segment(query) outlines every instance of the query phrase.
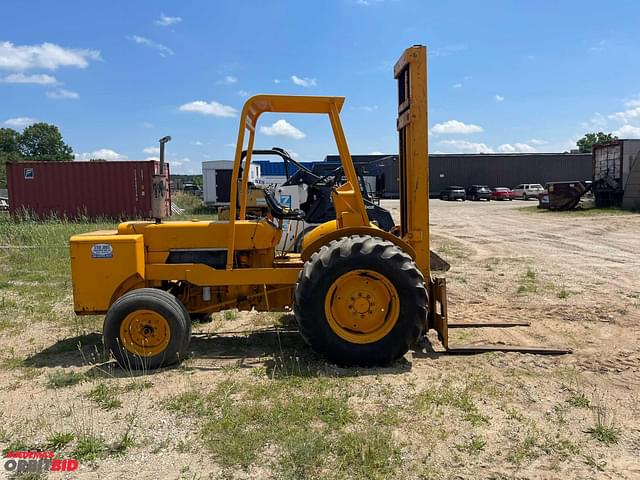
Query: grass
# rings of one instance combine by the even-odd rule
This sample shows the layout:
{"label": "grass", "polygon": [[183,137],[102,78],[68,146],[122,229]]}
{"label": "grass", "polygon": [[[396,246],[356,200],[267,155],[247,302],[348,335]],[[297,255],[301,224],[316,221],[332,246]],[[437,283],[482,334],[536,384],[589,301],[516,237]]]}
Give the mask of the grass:
{"label": "grass", "polygon": [[481,438],[476,436],[472,436],[468,441],[461,444],[454,445],[458,451],[465,452],[469,454],[476,455],[485,450],[486,442]]}
{"label": "grass", "polygon": [[520,276],[517,291],[518,294],[523,294],[536,293],[538,290],[538,281],[536,272],[532,268],[527,268],[526,272]]}
{"label": "grass", "polygon": [[589,399],[584,393],[578,392],[580,393],[574,393],[565,401],[570,405],[577,408],[590,408],[591,404]]}
{"label": "grass", "polygon": [[[341,382],[335,380],[294,378],[289,380],[251,381],[225,380],[208,393],[192,390],[181,394],[164,403],[166,408],[182,416],[196,417],[200,426],[199,439],[212,452],[219,463],[228,469],[247,468],[255,464],[271,463],[278,472],[277,478],[389,478],[400,465],[400,446],[390,436],[386,420],[373,415],[362,418],[349,406],[347,394],[343,391]],[[334,472],[333,477],[326,472]]]}
{"label": "grass", "polygon": [[599,442],[609,446],[610,445],[618,443],[621,431],[615,426],[615,422],[611,410],[607,405],[603,396],[596,396],[594,405],[591,407],[594,418],[594,425],[587,429],[587,433],[591,434],[591,437]]}
{"label": "grass", "polygon": [[632,215],[633,211],[624,210],[620,207],[592,208],[580,208],[568,211],[553,211],[546,209],[538,209],[536,205],[518,208],[518,210],[525,213],[549,215],[568,217],[583,217],[598,216],[621,215]]}
{"label": "grass", "polygon": [[103,383],[98,383],[86,396],[93,401],[104,410],[113,410],[122,406],[122,401],[117,396],[119,390],[114,386]]}
{"label": "grass", "polygon": [[478,387],[473,383],[460,386],[455,386],[447,384],[437,387],[430,387],[422,391],[416,396],[414,401],[415,407],[418,411],[434,412],[438,413],[438,409],[445,408],[452,408],[461,412],[463,420],[468,422],[475,426],[489,423],[489,418],[481,413],[478,408],[472,397],[472,392]]}
{"label": "grass", "polygon": [[47,440],[47,448],[54,450],[59,450],[61,449],[70,443],[75,439],[75,434],[68,432],[54,432]]}
{"label": "grass", "polygon": [[47,385],[50,388],[62,388],[71,386],[79,384],[87,379],[85,374],[79,372],[73,371],[62,371],[58,370],[48,374],[48,378]]}

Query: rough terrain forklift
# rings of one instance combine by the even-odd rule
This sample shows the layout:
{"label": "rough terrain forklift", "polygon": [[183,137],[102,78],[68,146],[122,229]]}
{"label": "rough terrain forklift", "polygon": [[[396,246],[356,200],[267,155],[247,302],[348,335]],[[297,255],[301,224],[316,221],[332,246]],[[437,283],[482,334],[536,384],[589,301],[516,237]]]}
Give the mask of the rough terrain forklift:
{"label": "rough terrain forklift", "polygon": [[[301,334],[313,349],[338,365],[384,365],[404,355],[429,329],[435,329],[445,349],[449,349],[445,280],[431,277],[429,254],[426,47],[414,45],[405,51],[393,69],[398,83],[398,116],[400,184],[400,223],[394,235],[370,223],[339,116],[345,99],[341,97],[258,95],[249,99],[242,108],[231,183],[231,200],[228,221],[162,221],[159,207],[156,220],[122,222],[115,231],[102,231],[73,236],[70,242],[75,313],[82,314],[106,314],[103,333],[105,346],[120,364],[136,367],[155,368],[177,362],[187,355],[191,332],[190,314],[209,313],[228,309],[294,312]],[[265,112],[323,114],[329,118],[346,181],[332,191],[336,219],[320,225],[304,236],[301,253],[275,254],[285,220],[300,219],[303,213],[274,204],[273,216],[247,219],[248,179],[258,119]],[[154,178],[154,201],[162,205],[167,191],[160,175]],[[466,353],[494,348],[474,346],[457,350]],[[504,347],[500,349],[531,351],[530,347]],[[557,354],[557,350],[534,349]]]}

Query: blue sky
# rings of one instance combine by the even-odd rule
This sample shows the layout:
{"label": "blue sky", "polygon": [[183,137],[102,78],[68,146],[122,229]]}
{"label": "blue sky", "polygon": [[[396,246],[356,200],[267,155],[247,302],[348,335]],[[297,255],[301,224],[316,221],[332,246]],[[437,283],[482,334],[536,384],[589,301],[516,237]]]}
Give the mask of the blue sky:
{"label": "blue sky", "polygon": [[[405,47],[418,43],[429,47],[430,152],[564,151],[586,131],[614,131],[624,138],[640,138],[640,40],[640,9],[637,2],[553,1],[461,1],[373,0],[189,2],[167,1],[4,1],[0,25],[0,126],[19,128],[35,120],[57,124],[79,158],[142,159],[156,156],[157,139],[168,134],[174,138],[168,147],[173,173],[199,173],[202,160],[231,159],[239,122],[236,116],[248,94],[267,93],[347,96],[342,118],[352,153],[396,153],[394,63]],[[305,161],[319,160],[336,150],[326,117],[263,115],[257,147],[283,146]]]}

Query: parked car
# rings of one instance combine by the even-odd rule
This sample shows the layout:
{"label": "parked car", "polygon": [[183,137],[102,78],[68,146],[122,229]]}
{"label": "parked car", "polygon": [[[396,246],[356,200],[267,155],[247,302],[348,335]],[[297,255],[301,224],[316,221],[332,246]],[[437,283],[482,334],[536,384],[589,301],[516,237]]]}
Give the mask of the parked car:
{"label": "parked car", "polygon": [[466,198],[466,193],[464,188],[460,186],[449,186],[441,192],[440,196],[441,200],[455,201],[459,199],[465,202]]}
{"label": "parked car", "polygon": [[514,197],[514,192],[510,188],[504,187],[496,187],[492,189],[492,195],[491,193],[492,200],[507,200],[512,201]]}
{"label": "parked car", "polygon": [[467,199],[475,201],[484,200],[490,201],[492,196],[491,191],[489,187],[485,185],[473,185],[467,190],[466,195]]}
{"label": "parked car", "polygon": [[536,199],[544,192],[544,187],[540,184],[520,184],[513,189],[515,199],[516,198],[522,198],[523,200]]}
{"label": "parked car", "polygon": [[0,197],[0,211],[5,211],[9,210],[9,207],[8,198],[4,197]]}

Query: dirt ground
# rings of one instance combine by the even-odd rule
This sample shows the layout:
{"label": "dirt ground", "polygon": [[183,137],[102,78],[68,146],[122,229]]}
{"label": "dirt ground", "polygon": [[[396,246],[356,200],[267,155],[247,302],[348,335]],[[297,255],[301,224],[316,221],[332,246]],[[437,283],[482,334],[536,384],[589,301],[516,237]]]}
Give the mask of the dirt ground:
{"label": "dirt ground", "polygon": [[[447,274],[450,321],[531,321],[531,327],[452,330],[451,344],[491,343],[571,347],[572,355],[551,356],[511,353],[489,353],[467,356],[446,355],[432,333],[427,344],[390,367],[375,369],[344,369],[326,364],[311,354],[290,325],[290,316],[249,313],[218,314],[212,323],[195,326],[191,357],[179,367],[140,374],[111,367],[100,357],[100,318],[73,319],[69,284],[52,302],[51,318],[29,327],[0,329],[0,445],[4,448],[45,448],[55,433],[68,432],[76,439],[58,446],[67,458],[78,457],[80,438],[99,438],[111,447],[100,448],[80,461],[80,470],[68,478],[104,479],[131,478],[368,478],[479,479],[640,479],[640,215],[535,212],[532,202],[449,202],[431,201],[432,247],[453,266]],[[309,460],[306,445],[292,458],[315,467],[304,469],[272,460],[295,448],[279,438],[265,437],[256,456],[239,459],[222,450],[219,441],[233,442],[208,421],[251,418],[231,432],[239,438],[256,441],[250,434],[259,422],[250,410],[226,416],[227,407],[216,402],[227,381],[237,386],[229,398],[247,402],[248,408],[267,408],[271,397],[285,403],[288,396],[319,391],[343,400],[347,415],[339,449]],[[57,373],[81,375],[83,380],[52,388]],[[303,429],[332,433],[330,419],[318,427],[314,420]],[[398,201],[382,201],[397,216]],[[351,451],[346,439],[361,438]],[[295,437],[284,427],[281,438]],[[107,392],[95,393],[98,386],[106,385]],[[276,415],[269,422],[282,422]]]}

